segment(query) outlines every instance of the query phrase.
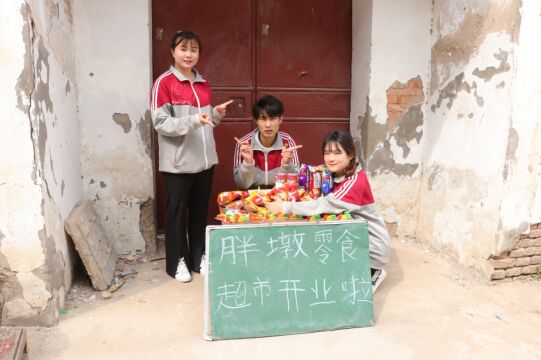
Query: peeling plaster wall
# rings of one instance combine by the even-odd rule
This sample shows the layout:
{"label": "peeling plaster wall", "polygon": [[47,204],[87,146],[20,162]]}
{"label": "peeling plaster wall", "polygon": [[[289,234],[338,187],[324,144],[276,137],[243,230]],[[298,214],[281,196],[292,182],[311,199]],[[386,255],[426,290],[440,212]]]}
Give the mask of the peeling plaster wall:
{"label": "peeling plaster wall", "polygon": [[[506,191],[506,178],[512,169],[523,170],[525,166],[517,163],[506,166],[506,159],[515,159],[521,141],[518,135],[525,129],[513,130],[515,121],[519,126],[531,121],[513,112],[514,103],[520,102],[513,91],[517,64],[517,38],[520,16],[518,12],[521,2],[513,0],[497,1],[441,0],[435,1],[433,17],[430,92],[425,123],[422,187],[418,231],[421,238],[429,240],[434,246],[448,251],[464,263],[482,268],[488,256],[496,251],[495,233],[503,231],[500,214],[503,199],[520,195],[520,199],[509,200],[507,212],[527,197],[527,193],[517,194],[517,177],[512,176]],[[527,220],[526,211],[521,210],[522,214],[510,221],[516,224]]]}
{"label": "peeling plaster wall", "polygon": [[[379,0],[370,3],[357,1],[353,1],[353,38],[352,121],[352,134],[357,138],[364,164],[368,171],[375,196],[386,221],[401,235],[410,235],[415,234],[417,224],[425,114],[427,110],[425,100],[428,93],[430,50],[430,28],[432,4],[431,0],[409,0],[405,1]],[[389,121],[388,106],[388,89],[401,86],[414,79],[419,79],[423,87],[419,91],[422,95],[418,103],[403,105],[404,113],[399,117]],[[361,27],[356,24],[356,18],[365,22],[369,17],[367,11],[371,11],[371,28],[368,32],[370,39],[366,40],[366,33],[361,33]],[[369,78],[365,77],[367,61],[369,65]],[[355,53],[358,45],[361,54]]]}
{"label": "peeling plaster wall", "polygon": [[517,240],[519,234],[529,232],[529,225],[541,222],[541,66],[541,53],[539,44],[541,44],[541,2],[534,0],[522,0],[520,11],[520,29],[518,37],[518,47],[516,51],[516,70],[515,77],[511,85],[511,112],[503,174],[504,184],[504,195],[500,208],[500,222],[498,231],[492,251],[496,255],[512,247]]}
{"label": "peeling plaster wall", "polygon": [[131,253],[145,250],[144,229],[140,229],[141,208],[146,201],[153,198],[153,182],[151,154],[149,96],[151,81],[149,20],[150,13],[148,0],[124,0],[112,2],[104,0],[92,1],[73,1],[75,52],[77,66],[79,119],[81,134],[81,158],[84,198],[92,200],[107,232],[114,242],[115,250],[119,253]]}
{"label": "peeling plaster wall", "polygon": [[366,1],[352,1],[352,69],[351,92],[351,100],[350,131],[355,140],[359,153],[359,157],[364,167],[365,153],[365,144],[361,142],[361,135],[366,129],[368,122],[365,115],[369,112],[368,107],[370,70],[372,31],[372,0]]}
{"label": "peeling plaster wall", "polygon": [[70,51],[71,35],[71,7],[69,1],[54,0],[40,1],[3,1],[0,9],[2,33],[7,35],[1,39],[3,69],[0,81],[2,107],[2,131],[0,136],[3,158],[0,169],[0,244],[1,290],[5,300],[1,322],[11,325],[53,325],[58,319],[59,310],[63,303],[66,291],[71,285],[73,250],[69,247],[63,227],[63,222],[74,204],[81,198],[81,186],[79,156],[79,130],[76,117],[76,97],[71,85],[74,81],[74,62]]}

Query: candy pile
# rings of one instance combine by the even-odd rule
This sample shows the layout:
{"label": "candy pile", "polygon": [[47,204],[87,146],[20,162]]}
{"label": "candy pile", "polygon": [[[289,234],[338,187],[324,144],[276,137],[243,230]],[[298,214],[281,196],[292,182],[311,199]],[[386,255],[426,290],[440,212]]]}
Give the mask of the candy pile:
{"label": "candy pile", "polygon": [[304,217],[299,215],[271,214],[264,206],[264,202],[271,202],[275,199],[280,199],[284,201],[307,201],[315,199],[322,194],[326,194],[332,191],[332,179],[328,171],[319,167],[305,167],[306,171],[304,177],[307,180],[301,188],[300,184],[303,180],[302,175],[298,182],[296,174],[278,174],[276,177],[276,186],[270,190],[231,191],[220,193],[217,199],[221,213],[215,218],[223,223],[250,223],[295,220],[306,220],[310,221],[327,220],[344,220],[351,219],[351,215],[346,212],[337,215],[333,214]]}

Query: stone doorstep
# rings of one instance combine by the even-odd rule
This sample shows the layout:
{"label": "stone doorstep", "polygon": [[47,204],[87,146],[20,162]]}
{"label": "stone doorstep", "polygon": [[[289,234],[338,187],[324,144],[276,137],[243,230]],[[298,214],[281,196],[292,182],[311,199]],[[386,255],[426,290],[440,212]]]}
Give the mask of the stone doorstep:
{"label": "stone doorstep", "polygon": [[27,359],[26,330],[21,328],[5,327],[0,327],[0,359],[5,360],[23,360]]}

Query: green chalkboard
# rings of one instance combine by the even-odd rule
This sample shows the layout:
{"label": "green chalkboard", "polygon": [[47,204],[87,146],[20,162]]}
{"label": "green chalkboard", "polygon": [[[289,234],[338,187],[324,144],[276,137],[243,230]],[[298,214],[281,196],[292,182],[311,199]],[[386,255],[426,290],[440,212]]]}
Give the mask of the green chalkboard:
{"label": "green chalkboard", "polygon": [[242,225],[207,226],[207,275],[205,279],[205,339],[226,339],[268,336],[355,327],[369,326],[373,324],[373,310],[368,248],[368,237],[367,224],[362,220],[314,222],[306,222]]}

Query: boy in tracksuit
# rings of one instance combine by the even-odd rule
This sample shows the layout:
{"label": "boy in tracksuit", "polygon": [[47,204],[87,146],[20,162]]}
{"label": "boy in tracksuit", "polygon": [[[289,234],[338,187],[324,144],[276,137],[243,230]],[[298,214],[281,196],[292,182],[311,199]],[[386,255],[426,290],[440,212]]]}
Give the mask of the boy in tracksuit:
{"label": "boy in tracksuit", "polygon": [[236,185],[241,189],[264,188],[272,188],[275,183],[275,174],[280,173],[299,173],[299,162],[296,150],[302,146],[297,146],[290,135],[278,130],[283,120],[283,104],[275,96],[267,95],[259,99],[254,105],[252,111],[257,127],[254,131],[247,134],[237,141],[234,154],[234,177]]}

